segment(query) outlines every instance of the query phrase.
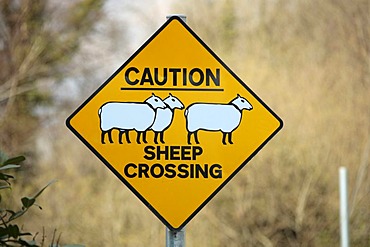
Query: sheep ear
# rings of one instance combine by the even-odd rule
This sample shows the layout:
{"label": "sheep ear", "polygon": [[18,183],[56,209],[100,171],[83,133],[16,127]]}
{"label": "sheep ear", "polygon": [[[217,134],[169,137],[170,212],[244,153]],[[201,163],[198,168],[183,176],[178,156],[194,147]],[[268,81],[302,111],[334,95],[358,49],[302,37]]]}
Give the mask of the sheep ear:
{"label": "sheep ear", "polygon": [[168,94],[172,97],[174,96],[170,93]]}
{"label": "sheep ear", "polygon": [[237,96],[237,97],[241,97],[238,93]]}
{"label": "sheep ear", "polygon": [[154,92],[153,94],[152,92],[152,96],[155,96]]}

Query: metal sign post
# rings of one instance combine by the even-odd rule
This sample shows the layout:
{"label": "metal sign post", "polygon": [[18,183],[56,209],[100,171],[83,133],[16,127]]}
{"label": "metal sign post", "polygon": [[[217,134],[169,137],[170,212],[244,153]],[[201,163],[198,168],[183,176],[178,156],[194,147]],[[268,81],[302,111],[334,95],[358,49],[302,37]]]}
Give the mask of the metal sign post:
{"label": "metal sign post", "polygon": [[166,247],[185,247],[185,230],[184,228],[179,231],[173,231],[167,228],[166,229]]}
{"label": "metal sign post", "polygon": [[348,207],[348,198],[347,181],[348,183],[347,174],[347,169],[344,167],[340,167],[339,170],[339,176],[340,198],[340,215],[341,243],[341,247],[349,247],[349,226]]}
{"label": "metal sign post", "polygon": [[179,16],[177,17],[181,18],[182,21],[186,23],[186,15],[182,14],[170,14],[172,15],[167,15],[166,18],[167,20],[174,16]]}

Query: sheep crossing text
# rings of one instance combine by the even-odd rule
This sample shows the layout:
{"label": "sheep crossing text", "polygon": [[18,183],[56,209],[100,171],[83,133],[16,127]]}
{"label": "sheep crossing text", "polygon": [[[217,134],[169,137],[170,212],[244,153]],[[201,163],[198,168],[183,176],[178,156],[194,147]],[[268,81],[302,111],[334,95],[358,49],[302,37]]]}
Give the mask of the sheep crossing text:
{"label": "sheep crossing text", "polygon": [[[136,164],[134,163],[127,163],[123,169],[124,175],[129,178],[164,178],[172,179],[177,177],[182,179],[189,178],[194,179],[205,178],[222,179],[222,166],[219,164],[199,164],[195,162],[199,156],[203,155],[203,149],[199,146],[145,146],[144,151],[145,155],[143,156],[148,162],[153,160],[160,161],[167,161],[172,163],[162,164],[157,162],[153,164],[141,163]],[[185,161],[194,161],[189,163]]]}

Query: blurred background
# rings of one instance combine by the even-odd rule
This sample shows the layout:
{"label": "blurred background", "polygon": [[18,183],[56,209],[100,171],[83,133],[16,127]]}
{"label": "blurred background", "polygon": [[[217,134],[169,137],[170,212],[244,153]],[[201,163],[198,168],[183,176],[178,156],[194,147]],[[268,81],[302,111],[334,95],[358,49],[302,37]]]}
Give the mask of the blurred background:
{"label": "blurred background", "polygon": [[165,246],[165,227],[65,126],[65,119],[136,51],[165,21],[168,14],[180,13],[187,15],[187,23],[214,52],[268,105],[284,120],[284,128],[267,145],[186,227],[186,246],[340,246],[338,168],[342,166],[348,167],[349,177],[350,230],[351,246],[370,246],[370,179],[369,164],[370,142],[370,9],[368,0],[203,0],[174,1],[156,0],[83,0],[69,1],[47,0],[0,0],[0,151],[8,156],[25,155],[27,159],[23,169],[17,173],[12,192],[15,196],[33,193],[53,179],[59,180],[46,190],[38,201],[44,210],[31,209],[25,227],[27,231],[44,233],[45,237],[51,239],[55,228],[61,235],[61,243],[82,243],[88,246]]}

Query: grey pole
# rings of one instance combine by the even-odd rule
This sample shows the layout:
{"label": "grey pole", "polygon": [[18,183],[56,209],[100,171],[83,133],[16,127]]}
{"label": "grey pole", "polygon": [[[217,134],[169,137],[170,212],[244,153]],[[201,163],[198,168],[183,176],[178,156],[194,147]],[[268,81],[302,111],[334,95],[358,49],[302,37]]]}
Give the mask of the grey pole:
{"label": "grey pole", "polygon": [[185,230],[184,228],[178,231],[173,231],[166,228],[166,247],[185,247]]}
{"label": "grey pole", "polygon": [[186,15],[182,14],[169,14],[171,15],[168,15],[167,14],[166,19],[168,19],[173,16],[177,16],[181,18],[181,20],[185,22],[186,24]]}
{"label": "grey pole", "polygon": [[341,238],[340,236],[341,242],[341,247],[349,247],[349,228],[348,205],[347,174],[347,169],[344,167],[340,167],[339,170],[339,176],[340,198],[340,220]]}
{"label": "grey pole", "polygon": [[[166,247],[185,247],[185,228],[180,229],[182,230],[177,231],[173,231],[167,228],[166,229]],[[186,15],[180,14],[170,14],[172,15],[167,15],[166,18],[167,19],[171,18],[173,16],[177,16],[181,18],[181,20],[185,22],[186,24]]]}

